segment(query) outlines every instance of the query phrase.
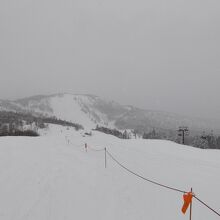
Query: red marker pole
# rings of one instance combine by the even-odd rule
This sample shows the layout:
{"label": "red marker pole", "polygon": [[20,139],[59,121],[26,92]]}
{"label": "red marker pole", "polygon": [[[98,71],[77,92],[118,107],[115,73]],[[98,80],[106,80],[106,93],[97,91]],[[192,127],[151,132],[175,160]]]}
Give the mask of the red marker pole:
{"label": "red marker pole", "polygon": [[87,143],[85,143],[85,150],[87,153]]}

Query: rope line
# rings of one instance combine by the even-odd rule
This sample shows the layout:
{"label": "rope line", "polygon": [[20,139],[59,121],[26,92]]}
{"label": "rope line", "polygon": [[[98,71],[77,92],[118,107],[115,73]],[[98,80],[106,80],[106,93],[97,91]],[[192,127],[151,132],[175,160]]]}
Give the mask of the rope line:
{"label": "rope line", "polygon": [[[184,194],[188,192],[177,188],[176,188],[163,184],[160,183],[145,177],[133,171],[125,166],[114,157],[106,148],[98,149],[94,149],[93,147],[89,146],[87,147],[94,151],[102,151],[106,150],[106,152],[110,158],[114,161],[122,168],[128,172],[146,181],[158,186],[174,191]],[[206,207],[220,217],[220,213],[215,210],[208,205],[203,201],[200,199],[194,194],[193,195],[193,196],[195,199]],[[80,145],[83,146],[85,145]]]}
{"label": "rope line", "polygon": [[104,148],[100,149],[96,149],[90,146],[88,146],[89,149],[93,151],[104,151],[106,149]]}
{"label": "rope line", "polygon": [[[187,193],[187,192],[176,188],[165,185],[149,179],[142,176],[138,174],[126,167],[121,163],[107,150],[106,151],[107,153],[111,158],[112,159],[121,167],[132,174],[142,179],[151,183],[168,189],[171,190],[183,193]],[[196,196],[194,194],[193,196],[197,201],[201,203],[217,215],[220,216],[220,213],[219,213],[208,205],[203,201]]]}
{"label": "rope line", "polygon": [[198,201],[201,203],[213,212],[217,215],[220,216],[220,213],[219,213],[212,208],[200,199],[196,196],[194,195],[193,197]]}
{"label": "rope line", "polygon": [[132,174],[146,181],[156,185],[160,186],[164,188],[166,188],[170,190],[176,191],[182,193],[187,193],[186,191],[182,190],[172,187],[159,183],[150,179],[144,177],[138,174],[126,167],[121,163],[107,150],[106,151],[107,153],[111,158],[112,159],[120,166],[127,171]]}
{"label": "rope line", "polygon": [[74,147],[78,147],[79,148],[84,146],[81,144],[75,145],[77,144],[71,143],[73,142],[69,139],[68,138],[67,143],[73,145]]}
{"label": "rope line", "polygon": [[83,145],[79,145],[73,144],[70,140],[69,143],[75,147],[81,148]]}

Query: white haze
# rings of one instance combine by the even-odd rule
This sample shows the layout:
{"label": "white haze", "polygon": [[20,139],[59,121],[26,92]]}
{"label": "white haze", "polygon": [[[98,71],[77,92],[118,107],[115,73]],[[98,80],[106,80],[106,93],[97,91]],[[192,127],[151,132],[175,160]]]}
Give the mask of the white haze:
{"label": "white haze", "polygon": [[191,0],[166,0],[135,1],[127,0],[93,0],[40,0],[36,1],[24,0],[0,0],[0,99],[14,99],[30,95],[62,92],[81,93],[93,93],[126,104],[131,104],[146,108],[169,111],[191,115],[220,118],[218,96],[219,87],[220,55],[220,46],[219,42],[220,36],[220,3],[216,0],[205,1]]}

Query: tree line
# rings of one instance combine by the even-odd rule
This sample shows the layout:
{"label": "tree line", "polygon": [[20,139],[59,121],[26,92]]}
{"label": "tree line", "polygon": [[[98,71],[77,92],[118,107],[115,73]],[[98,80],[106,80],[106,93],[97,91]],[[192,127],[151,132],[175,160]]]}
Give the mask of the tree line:
{"label": "tree line", "polygon": [[[154,128],[152,131],[144,133],[142,137],[144,139],[162,139],[169,140],[173,141],[177,143],[184,144],[198,148],[205,149],[220,149],[220,135],[214,135],[212,131],[208,134],[207,135],[204,131],[202,134],[198,135],[190,135],[186,134],[185,138],[185,142],[183,143],[182,139],[182,135],[179,135],[179,133],[175,134],[174,132],[172,135],[168,136],[156,131]],[[176,131],[179,132],[179,131],[180,130]]]}
{"label": "tree line", "polygon": [[79,124],[59,119],[55,117],[35,116],[29,113],[7,112],[9,111],[0,111],[0,136],[38,136],[37,129],[39,129],[46,128],[47,124],[55,124],[65,126],[73,127],[77,130],[79,130],[83,129],[83,126]]}
{"label": "tree line", "polygon": [[106,134],[109,134],[117,137],[121,139],[128,139],[130,138],[129,134],[126,130],[123,132],[120,131],[116,129],[113,129],[105,127],[99,126],[97,125],[95,129],[93,129],[101,132],[102,132]]}
{"label": "tree line", "polygon": [[120,131],[114,128],[114,129],[109,128],[97,125],[95,130],[108,134],[110,134],[122,139],[128,139],[132,137],[136,138],[138,137],[144,139],[151,139],[168,140],[173,141],[177,143],[184,144],[198,148],[205,149],[220,149],[220,135],[214,135],[212,131],[210,134],[205,134],[203,131],[203,134],[199,135],[186,135],[185,139],[185,143],[182,143],[182,137],[179,137],[178,133],[174,131],[164,132],[154,129],[152,129],[141,134],[139,134],[134,130],[129,131],[125,130],[124,131]]}

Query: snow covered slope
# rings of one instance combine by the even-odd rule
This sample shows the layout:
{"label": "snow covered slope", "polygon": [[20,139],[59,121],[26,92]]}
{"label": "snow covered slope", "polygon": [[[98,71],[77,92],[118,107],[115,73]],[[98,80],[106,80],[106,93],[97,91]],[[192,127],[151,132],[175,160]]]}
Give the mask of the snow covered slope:
{"label": "snow covered slope", "polygon": [[63,93],[65,94],[58,94],[47,96],[36,96],[14,101],[0,101],[0,110],[24,112],[39,113],[44,115],[55,116],[61,119],[70,121],[81,124],[86,128],[95,128],[97,124],[102,126],[116,128],[124,130],[125,129],[134,129],[140,133],[151,131],[154,129],[168,133],[172,130],[175,134],[177,128],[184,125],[189,127],[191,134],[194,130],[200,132],[213,130],[220,133],[220,120],[210,120],[190,117],[159,111],[145,110],[130,106],[124,106],[110,100],[105,100],[99,97],[92,95],[76,95]]}
{"label": "snow covered slope", "polygon": [[[28,99],[17,100],[16,103],[17,104],[26,111],[33,112],[37,112],[42,114],[51,116],[55,116],[61,119],[78,123],[82,125],[86,128],[95,128],[97,124],[104,126],[114,127],[112,122],[117,116],[113,115],[112,117],[111,113],[114,114],[118,111],[117,114],[121,114],[125,111],[120,105],[114,102],[110,101],[105,101],[96,96],[90,95],[84,95],[62,94],[55,94],[57,95],[45,96],[38,96],[27,98]],[[105,113],[109,110],[109,114]],[[113,110],[113,112],[110,111]]]}
{"label": "snow covered slope", "polygon": [[[54,125],[49,131],[42,131],[43,136],[34,138],[20,137],[0,137],[0,218],[6,220],[89,220],[147,220],[158,220],[162,219],[177,220],[188,219],[188,215],[181,214],[182,200],[182,193],[174,192],[151,184],[129,174],[115,163],[111,158],[107,156],[107,169],[104,168],[104,151],[94,151],[89,148],[86,154],[84,147],[85,142],[96,150],[105,147],[120,161],[126,166],[144,176],[184,190],[189,190],[192,186],[195,193],[213,207],[220,210],[219,184],[220,180],[219,172],[220,168],[220,151],[210,150],[202,150],[176,144],[168,141],[141,140],[122,140],[112,136],[96,132],[90,137],[84,137],[81,133]],[[218,220],[218,217],[194,200],[193,205],[193,219],[206,220]]]}

